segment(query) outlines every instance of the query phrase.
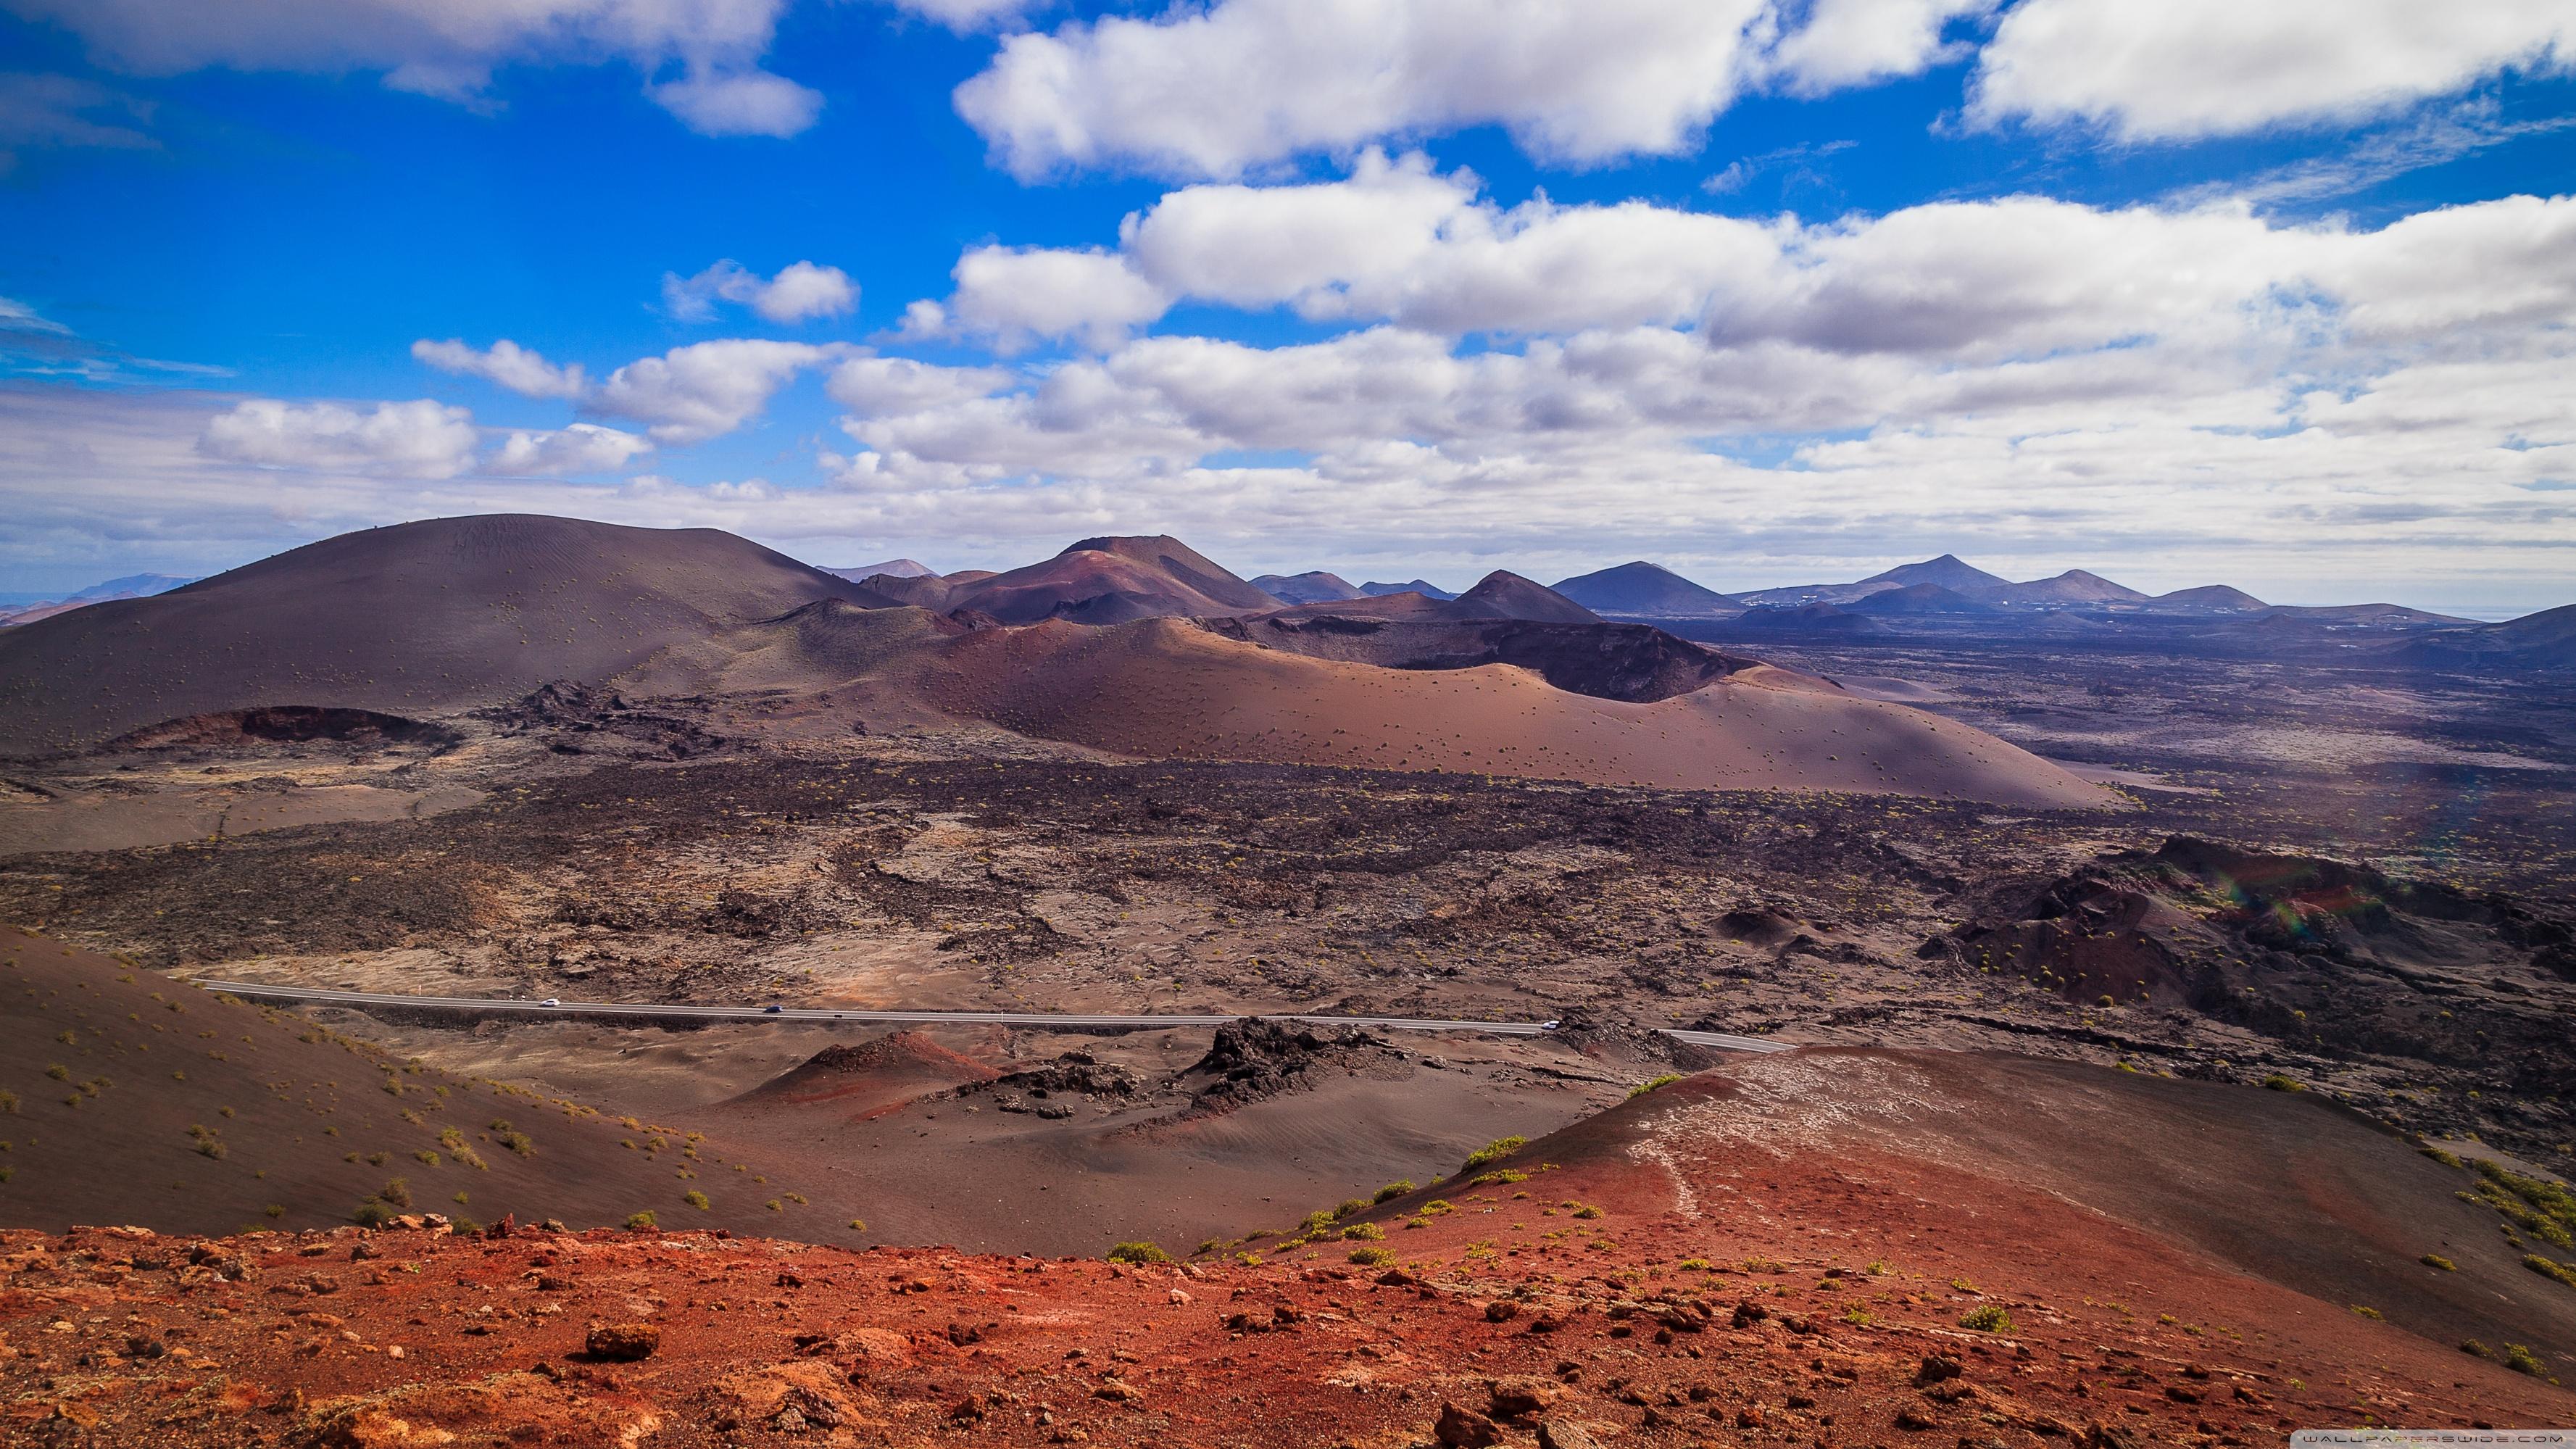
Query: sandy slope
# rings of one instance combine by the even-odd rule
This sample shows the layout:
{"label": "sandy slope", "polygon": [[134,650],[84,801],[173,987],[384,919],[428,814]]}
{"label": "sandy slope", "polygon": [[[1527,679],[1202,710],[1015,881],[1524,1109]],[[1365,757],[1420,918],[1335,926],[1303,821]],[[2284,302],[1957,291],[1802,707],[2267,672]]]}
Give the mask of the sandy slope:
{"label": "sandy slope", "polygon": [[[72,1223],[132,1223],[167,1231],[215,1232],[345,1225],[361,1202],[401,1178],[413,1209],[481,1220],[554,1218],[577,1225],[615,1224],[648,1208],[667,1222],[779,1231],[785,1216],[764,1206],[793,1184],[753,1183],[729,1149],[546,1096],[424,1068],[329,1034],[296,1015],[239,1004],[28,932],[0,935],[0,1162],[0,1225],[58,1231]],[[798,1208],[798,1229],[826,1238],[835,1223]],[[701,1212],[683,1200],[691,1188],[704,1190],[711,1206]]]}

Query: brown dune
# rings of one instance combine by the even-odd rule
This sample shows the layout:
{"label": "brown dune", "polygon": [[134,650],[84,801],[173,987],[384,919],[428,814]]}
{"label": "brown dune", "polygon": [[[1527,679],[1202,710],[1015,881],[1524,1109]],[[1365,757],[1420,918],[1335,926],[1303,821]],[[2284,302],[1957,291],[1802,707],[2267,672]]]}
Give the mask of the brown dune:
{"label": "brown dune", "polygon": [[[295,1016],[231,1001],[28,932],[10,931],[0,943],[0,1042],[0,1225],[58,1231],[74,1223],[132,1223],[171,1233],[346,1225],[361,1204],[401,1178],[399,1210],[607,1226],[649,1209],[664,1223],[778,1231],[781,1219],[763,1205],[787,1185],[754,1187],[714,1143],[603,1116],[585,1106],[402,1062]],[[702,1189],[711,1205],[702,1211],[684,1201],[691,1188]]]}
{"label": "brown dune", "polygon": [[1281,602],[1169,536],[1092,538],[1076,542],[1054,558],[960,587],[949,596],[948,606],[976,611],[1012,624],[1060,618],[1101,625],[1157,616],[1200,616],[1275,609]]}
{"label": "brown dune", "polygon": [[1684,788],[1782,789],[1924,794],[2048,806],[2094,806],[2112,797],[2055,766],[1970,727],[1897,705],[1859,699],[1823,683],[1762,665],[1743,669],[1697,691],[1648,703],[1628,703],[1558,690],[1530,671],[1501,664],[1431,673],[1287,656],[1174,620],[1150,620],[1101,630],[1058,624],[967,633],[928,655],[891,665],[911,693],[946,710],[1030,734],[1148,758],[1203,758],[1484,773]]}
{"label": "brown dune", "polygon": [[640,663],[662,647],[829,598],[879,606],[896,602],[732,535],[713,530],[648,530],[543,516],[499,515],[427,521],[341,535],[152,598],[112,601],[0,633],[0,752],[25,753],[86,745],[168,719],[270,704],[372,709],[395,714],[500,702],[557,679],[597,682]]}

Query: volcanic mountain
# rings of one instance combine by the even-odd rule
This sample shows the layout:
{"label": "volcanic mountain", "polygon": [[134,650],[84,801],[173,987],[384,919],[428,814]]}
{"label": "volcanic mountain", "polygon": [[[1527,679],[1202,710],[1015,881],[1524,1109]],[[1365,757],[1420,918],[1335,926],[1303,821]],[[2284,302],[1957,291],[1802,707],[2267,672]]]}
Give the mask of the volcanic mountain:
{"label": "volcanic mountain", "polygon": [[1931,560],[1899,566],[1861,580],[1860,584],[1904,586],[1932,584],[1964,593],[1970,593],[2007,587],[2009,580],[1967,564],[1952,554],[1945,554]]}
{"label": "volcanic mountain", "polygon": [[1742,612],[1745,606],[1650,562],[1641,560],[1558,581],[1553,590],[1564,597],[1600,614],[1652,618],[1698,618],[1729,617]]}
{"label": "volcanic mountain", "polygon": [[2562,670],[2576,668],[2576,605],[2569,605],[2503,622],[2429,635],[2401,647],[2396,655],[2409,662],[2444,667],[2507,666],[2528,669]]}
{"label": "volcanic mountain", "polygon": [[171,718],[266,705],[327,705],[405,714],[501,702],[554,680],[602,681],[672,645],[828,598],[881,606],[895,601],[716,529],[652,530],[528,514],[430,520],[340,535],[154,597],[105,602],[0,633],[0,752],[82,746]]}
{"label": "volcanic mountain", "polygon": [[2239,589],[2222,584],[2177,590],[2147,600],[2149,606],[2158,610],[2197,612],[2253,612],[2268,607],[2264,602]]}
{"label": "volcanic mountain", "polygon": [[948,595],[948,607],[968,609],[1014,625],[1060,618],[1088,624],[1111,624],[1158,616],[1213,616],[1276,609],[1282,602],[1169,536],[1092,538],[1077,542],[1053,558],[958,587]]}
{"label": "volcanic mountain", "polygon": [[2150,596],[2084,570],[2074,569],[2048,579],[2007,584],[1984,591],[1991,597],[2011,605],[2058,605],[2074,603],[2133,603],[2146,601]]}
{"label": "volcanic mountain", "polygon": [[1882,590],[1843,606],[1849,612],[1869,616],[1954,615],[1989,615],[1997,612],[1996,606],[1938,584],[1922,583]]}
{"label": "volcanic mountain", "polygon": [[1251,581],[1254,586],[1291,605],[1356,599],[1369,596],[1334,573],[1318,570],[1291,576],[1271,574],[1259,576]]}
{"label": "volcanic mountain", "polygon": [[1373,597],[1378,597],[1406,593],[1418,593],[1435,600],[1448,600],[1458,596],[1417,578],[1409,582],[1393,583],[1370,581],[1359,586],[1361,593]]}

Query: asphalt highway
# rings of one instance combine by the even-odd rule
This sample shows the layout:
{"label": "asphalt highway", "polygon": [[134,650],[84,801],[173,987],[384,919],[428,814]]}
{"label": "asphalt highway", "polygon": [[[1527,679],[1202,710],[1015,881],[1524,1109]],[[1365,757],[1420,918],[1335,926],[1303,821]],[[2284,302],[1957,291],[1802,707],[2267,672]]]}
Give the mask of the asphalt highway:
{"label": "asphalt highway", "polygon": [[[320,988],[198,979],[192,984],[245,999],[348,1006],[548,1017],[586,1016],[660,1019],[692,1023],[749,1021],[923,1024],[993,1024],[1049,1028],[1131,1028],[1218,1027],[1242,1018],[1225,1015],[1145,1014],[1132,1015],[983,1011],[877,1010],[618,1002],[566,1002],[550,1006],[535,1000],[355,992]],[[1398,1031],[1447,1031],[1535,1037],[1549,1030],[1543,1023],[1403,1018],[1273,1014],[1272,1019]],[[1793,1044],[1727,1033],[1666,1029],[1669,1036],[1693,1045],[1739,1051],[1772,1052],[1791,1050]]]}

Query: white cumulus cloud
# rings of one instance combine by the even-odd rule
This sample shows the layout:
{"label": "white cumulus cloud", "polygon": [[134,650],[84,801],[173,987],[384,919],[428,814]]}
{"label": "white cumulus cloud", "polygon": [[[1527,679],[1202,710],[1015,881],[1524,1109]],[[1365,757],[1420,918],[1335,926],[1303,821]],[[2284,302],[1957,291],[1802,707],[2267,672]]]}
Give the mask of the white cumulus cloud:
{"label": "white cumulus cloud", "polygon": [[511,432],[488,460],[492,470],[507,474],[559,474],[597,472],[620,468],[652,449],[652,442],[636,434],[592,424],[576,423],[560,430],[520,430]]}
{"label": "white cumulus cloud", "polygon": [[537,351],[520,347],[510,339],[497,340],[490,349],[479,351],[460,340],[417,339],[411,346],[414,359],[447,372],[480,377],[529,398],[578,398],[587,387],[583,369],[577,364],[558,366],[547,362]]}
{"label": "white cumulus cloud", "polygon": [[765,280],[728,257],[687,278],[666,272],[662,284],[665,311],[680,320],[701,321],[713,318],[718,299],[748,306],[771,322],[786,323],[847,313],[857,304],[858,288],[841,269],[800,259]]}
{"label": "white cumulus cloud", "polygon": [[730,432],[760,412],[772,396],[801,370],[841,357],[847,348],[754,339],[723,339],[688,345],[620,367],[601,383],[591,400],[598,411],[647,423],[650,436],[659,443],[674,444],[695,443]]}
{"label": "white cumulus cloud", "polygon": [[1170,305],[1170,298],[1134,270],[1123,256],[1104,250],[983,246],[967,250],[952,271],[957,287],[948,303],[907,317],[913,332],[981,338],[1003,353],[1022,351],[1038,339],[1074,339],[1094,348],[1112,347],[1134,329],[1157,319]]}
{"label": "white cumulus cloud", "polygon": [[231,462],[304,469],[342,469],[417,478],[448,478],[466,470],[478,439],[469,411],[428,400],[376,403],[369,411],[333,402],[294,403],[272,399],[249,399],[209,420],[198,442],[201,453]]}
{"label": "white cumulus cloud", "polygon": [[2183,140],[2368,116],[2452,92],[2510,68],[2563,72],[2576,63],[2576,9],[2563,0],[2481,0],[2453,6],[2410,0],[2161,0],[2145,4],[2111,4],[2093,0],[2024,0],[2005,13],[1977,68],[1970,107],[1972,120],[2095,123],[2131,140]]}

